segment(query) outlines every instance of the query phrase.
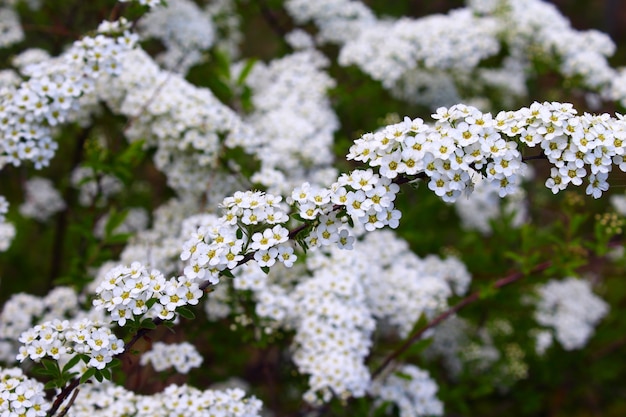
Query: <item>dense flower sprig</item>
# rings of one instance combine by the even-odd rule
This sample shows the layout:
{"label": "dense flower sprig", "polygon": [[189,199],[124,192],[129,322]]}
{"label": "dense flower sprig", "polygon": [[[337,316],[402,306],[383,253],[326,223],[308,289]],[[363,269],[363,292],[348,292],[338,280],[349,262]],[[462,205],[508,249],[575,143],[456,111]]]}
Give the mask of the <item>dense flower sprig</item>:
{"label": "dense flower sprig", "polygon": [[186,74],[190,67],[199,63],[204,59],[202,53],[212,46],[215,36],[215,30],[209,16],[202,11],[193,1],[185,0],[168,0],[166,7],[155,8],[144,16],[139,22],[139,32],[143,39],[154,38],[159,39],[167,50],[155,58],[169,70],[177,73]]}
{"label": "dense flower sprig", "polygon": [[36,380],[29,378],[18,368],[0,368],[0,415],[13,417],[14,416],[45,416],[51,405],[46,399],[44,389],[44,385]]}
{"label": "dense flower sprig", "polygon": [[223,205],[224,214],[219,220],[219,226],[211,228],[202,227],[189,239],[184,243],[181,259],[189,263],[184,272],[189,279],[198,279],[208,281],[212,284],[218,283],[220,271],[234,268],[247,256],[252,256],[262,268],[272,266],[277,260],[284,263],[293,263],[296,259],[291,247],[283,244],[289,240],[289,230],[282,225],[290,219],[281,204],[282,198],[269,194],[248,191],[235,193],[232,197],[224,198]]}
{"label": "dense flower sprig", "polygon": [[197,304],[199,299],[203,294],[197,283],[193,282],[184,276],[167,280],[158,270],[150,270],[138,262],[134,262],[130,267],[122,265],[112,268],[104,277],[95,291],[97,297],[93,300],[93,304],[96,309],[105,309],[109,312],[111,319],[121,326],[125,326],[128,320],[139,320],[143,318],[158,318],[162,320],[172,320],[176,315],[176,309],[181,306]]}
{"label": "dense flower sprig", "polygon": [[45,178],[35,177],[29,180],[25,185],[26,194],[24,203],[19,208],[20,214],[26,217],[35,219],[41,222],[45,222],[50,217],[59,211],[64,209],[66,206],[60,193],[54,187],[51,181]]}
{"label": "dense flower sprig", "polygon": [[183,416],[210,417],[214,416],[235,417],[257,417],[261,415],[262,402],[253,396],[247,397],[243,389],[235,388],[220,390],[214,389],[200,390],[187,385],[170,385],[164,390],[153,395],[139,395],[122,387],[106,381],[102,383],[86,384],[72,406],[69,415],[73,417],[105,417],[130,415],[138,417],[158,417]]}
{"label": "dense flower sprig", "polygon": [[[572,277],[560,281],[552,280],[536,289],[540,298],[536,301],[535,318],[540,325],[553,329],[556,338],[566,350],[581,349],[593,333],[596,325],[608,312],[608,307],[607,303],[592,293],[590,282]],[[544,345],[549,342],[543,340]]]}
{"label": "dense flower sprig", "polygon": [[151,350],[142,354],[140,361],[141,366],[150,363],[155,370],[159,372],[167,369],[171,367],[175,368],[177,372],[185,374],[189,372],[192,368],[197,368],[202,364],[203,358],[192,344],[186,342],[175,344],[166,344],[161,342],[157,342],[152,345]]}
{"label": "dense flower sprig", "polygon": [[46,322],[23,333],[18,340],[23,344],[17,357],[18,361],[24,361],[27,357],[37,362],[47,357],[57,360],[64,354],[74,354],[85,355],[82,359],[86,366],[90,368],[102,369],[111,362],[114,356],[124,351],[124,342],[113,334],[109,328],[99,323],[86,319],[73,322],[57,319],[50,322]]}
{"label": "dense flower sprig", "polygon": [[[0,150],[0,168],[9,164],[18,166],[24,161],[31,161],[37,169],[47,166],[57,147],[56,143],[52,139],[52,127],[64,122],[79,110],[79,100],[82,95],[93,91],[96,79],[103,73],[115,75],[120,73],[122,56],[135,45],[136,36],[126,32],[120,36],[107,36],[101,33],[93,37],[86,37],[76,42],[67,52],[57,59],[45,61],[26,67],[24,71],[30,78],[16,88],[8,87],[3,89],[0,101],[0,131],[5,139]],[[102,27],[103,31],[123,30],[125,23],[110,23]]]}
{"label": "dense flower sprig", "polygon": [[438,387],[436,383],[426,371],[422,370],[415,366],[406,364],[398,368],[396,372],[390,375],[384,381],[375,381],[370,389],[370,393],[376,397],[379,404],[385,401],[393,402],[399,409],[401,417],[422,416],[438,416],[443,414],[443,404],[437,399],[436,394]]}
{"label": "dense flower sprig", "polygon": [[471,192],[474,180],[485,179],[498,185],[500,198],[514,192],[525,164],[518,148],[518,142],[530,147],[541,147],[544,157],[554,165],[546,185],[555,194],[571,184],[579,186],[586,177],[588,181],[586,193],[598,199],[608,188],[607,176],[614,164],[625,170],[626,126],[622,117],[612,118],[607,114],[577,116],[576,111],[570,103],[535,103],[528,108],[500,113],[494,118],[490,113],[483,113],[471,106],[457,105],[450,108],[439,108],[433,116],[437,121],[433,126],[425,125],[422,119],[408,119],[375,133],[369,133],[356,140],[347,158],[363,161],[379,169],[381,176],[393,179],[402,174],[409,176],[426,175],[430,180],[427,186],[445,201],[453,202],[464,192]]}

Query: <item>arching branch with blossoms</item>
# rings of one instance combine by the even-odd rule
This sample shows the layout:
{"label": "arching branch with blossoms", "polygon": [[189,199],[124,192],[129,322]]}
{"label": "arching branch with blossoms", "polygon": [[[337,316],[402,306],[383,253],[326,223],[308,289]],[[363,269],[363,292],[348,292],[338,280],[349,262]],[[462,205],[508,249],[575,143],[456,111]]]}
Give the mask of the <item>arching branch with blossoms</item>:
{"label": "arching branch with blossoms", "polygon": [[609,63],[617,45],[599,30],[577,31],[555,6],[539,0],[468,0],[464,7],[425,14],[425,6],[381,5],[353,0],[304,1],[158,0],[68,2],[55,13],[43,1],[27,0],[0,5],[6,67],[0,71],[0,414],[10,416],[119,416],[396,415],[562,415],[577,410],[618,412],[624,391],[618,357],[626,325],[618,312],[626,296],[621,280],[625,265],[621,241],[625,205],[622,187],[626,168],[626,122],[619,112],[626,102],[623,69]]}

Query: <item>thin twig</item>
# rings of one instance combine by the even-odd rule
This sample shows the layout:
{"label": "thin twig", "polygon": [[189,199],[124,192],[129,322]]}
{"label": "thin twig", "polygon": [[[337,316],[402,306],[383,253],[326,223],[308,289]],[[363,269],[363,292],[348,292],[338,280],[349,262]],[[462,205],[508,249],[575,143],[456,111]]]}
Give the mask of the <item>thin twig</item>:
{"label": "thin twig", "polygon": [[64,387],[55,400],[51,408],[46,415],[48,417],[52,417],[56,412],[62,404],[65,399],[70,395],[75,388],[79,385],[80,381],[78,378],[74,378],[66,387]]}
{"label": "thin twig", "polygon": [[[379,375],[397,358],[416,342],[420,339],[423,334],[429,329],[436,326],[463,308],[481,298],[481,291],[476,291],[465,298],[455,305],[436,317],[424,326],[415,332],[400,346],[388,356],[385,359],[376,369],[372,374],[372,379],[374,379]],[[527,274],[520,272],[516,272],[495,282],[491,287],[497,289],[513,283],[528,275],[538,273],[544,271],[552,265],[552,261],[547,261],[537,265]]]}
{"label": "thin twig", "polygon": [[284,39],[288,31],[280,22],[276,16],[268,6],[265,0],[257,0],[261,13],[263,17],[266,21],[271,29],[282,39]]}
{"label": "thin twig", "polygon": [[548,159],[546,155],[544,154],[537,154],[539,155],[523,156],[522,158],[522,162],[524,162],[532,160],[546,160]]}
{"label": "thin twig", "polygon": [[78,389],[75,389],[71,398],[69,402],[68,403],[59,414],[57,417],[64,417],[67,413],[72,405],[75,401],[79,392],[80,392],[80,389],[76,388]]}

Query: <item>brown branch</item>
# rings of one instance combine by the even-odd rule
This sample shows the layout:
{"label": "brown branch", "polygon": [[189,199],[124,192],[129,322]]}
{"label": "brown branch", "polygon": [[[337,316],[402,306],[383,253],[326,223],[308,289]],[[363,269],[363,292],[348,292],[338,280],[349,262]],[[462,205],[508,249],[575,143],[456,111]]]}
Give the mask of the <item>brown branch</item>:
{"label": "brown branch", "polygon": [[548,159],[546,155],[544,154],[537,154],[539,155],[523,156],[522,158],[522,162],[524,162],[532,160],[546,160]]}
{"label": "brown branch", "polygon": [[[481,298],[481,291],[476,291],[465,298],[455,305],[436,317],[424,326],[415,332],[400,346],[388,356],[385,359],[376,369],[372,374],[372,380],[379,375],[397,358],[407,350],[412,345],[420,339],[427,330],[436,326],[463,308]],[[520,280],[526,276],[544,271],[552,265],[552,261],[547,261],[537,265],[526,274],[522,272],[516,272],[496,281],[492,286],[493,289],[498,289]]]}
{"label": "brown branch", "polygon": [[57,417],[64,417],[67,413],[72,405],[75,401],[80,390],[79,389],[75,389],[71,398],[67,405],[64,408],[59,414]]}
{"label": "brown branch", "polygon": [[282,39],[283,39],[289,31],[283,26],[264,0],[257,0],[261,13],[270,28]]}
{"label": "brown branch", "polygon": [[66,387],[64,387],[55,400],[51,408],[46,415],[48,417],[52,417],[56,412],[62,404],[65,399],[70,395],[75,388],[79,385],[80,381],[78,378],[74,378]]}

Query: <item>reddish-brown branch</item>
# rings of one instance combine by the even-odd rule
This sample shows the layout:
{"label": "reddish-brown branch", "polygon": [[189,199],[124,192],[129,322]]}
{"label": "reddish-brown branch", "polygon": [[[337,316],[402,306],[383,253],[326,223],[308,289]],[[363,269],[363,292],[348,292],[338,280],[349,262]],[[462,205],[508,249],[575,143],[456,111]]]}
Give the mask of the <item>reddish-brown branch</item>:
{"label": "reddish-brown branch", "polygon": [[56,413],[63,402],[74,390],[79,384],[80,380],[78,378],[74,378],[66,387],[64,387],[55,400],[51,408],[47,413],[47,417],[52,417]]}
{"label": "reddish-brown branch", "polygon": [[[436,326],[463,308],[481,298],[481,291],[476,291],[468,296],[452,307],[440,314],[424,326],[416,331],[407,339],[380,364],[372,374],[372,380],[379,375],[397,358],[407,350],[411,346],[420,339],[423,334],[429,329]],[[552,265],[552,262],[547,261],[537,265],[527,274],[520,272],[516,272],[495,282],[492,287],[498,289],[518,281],[528,275],[538,273],[544,271]]]}

